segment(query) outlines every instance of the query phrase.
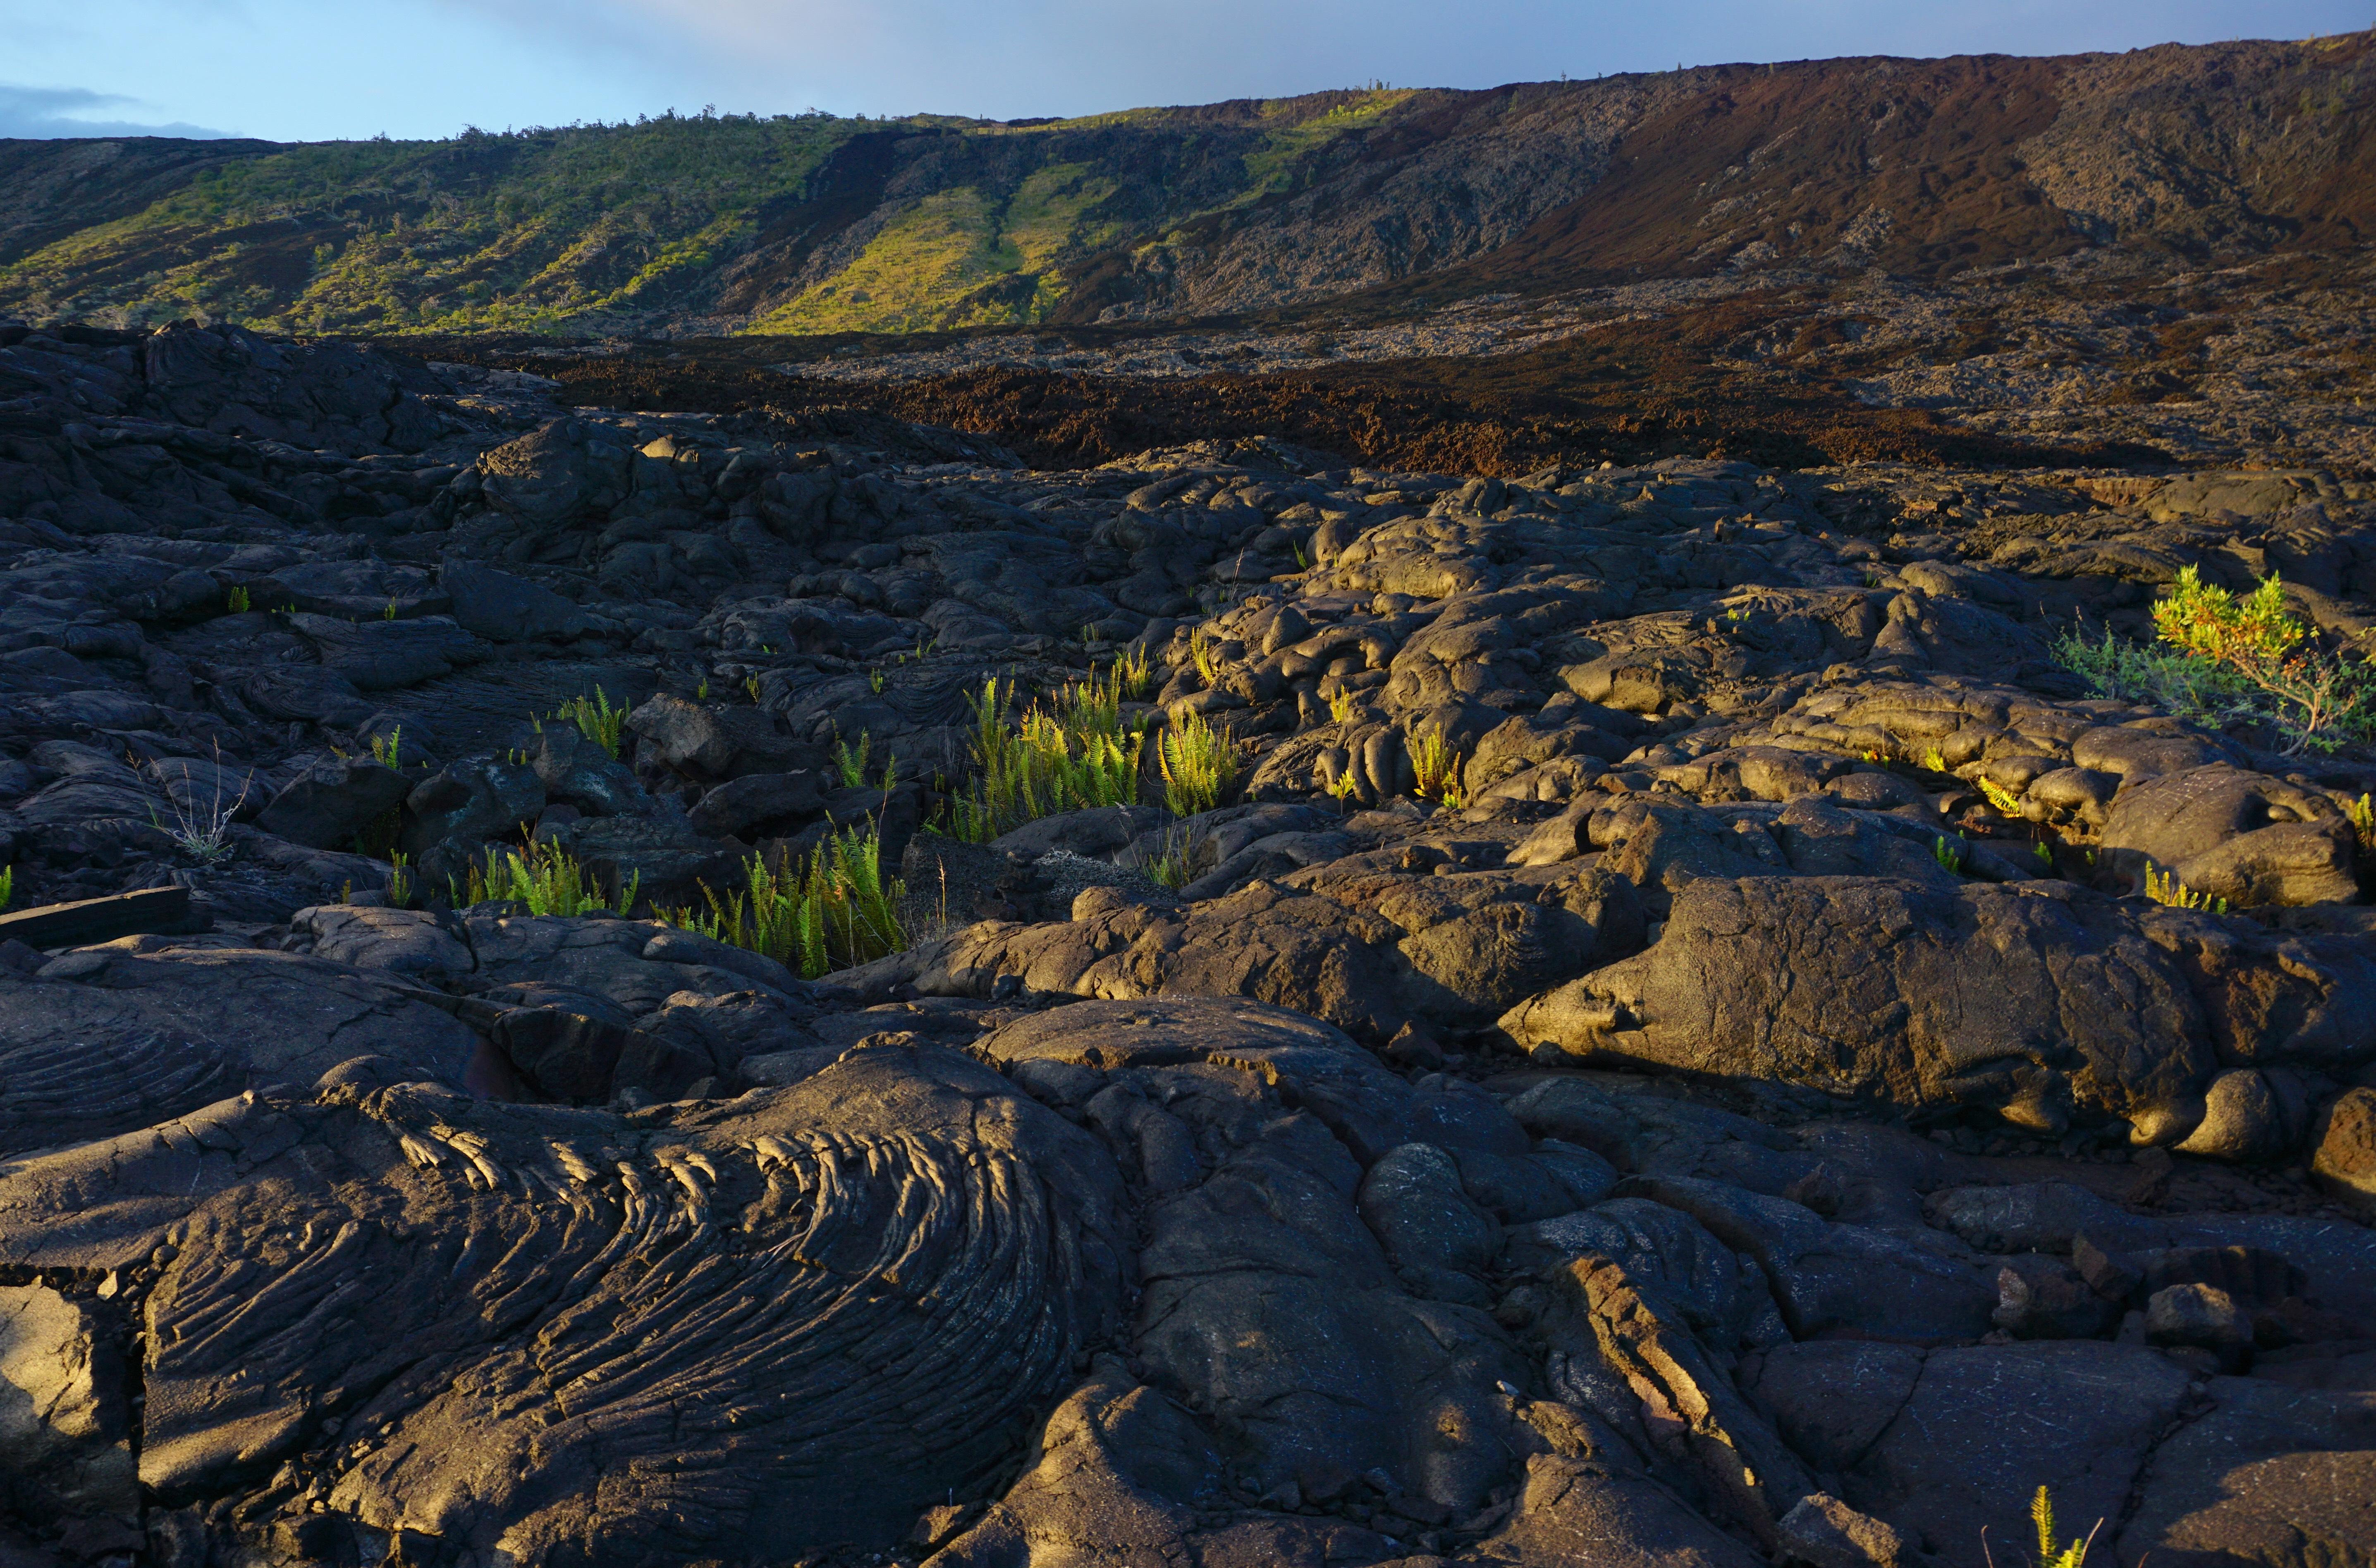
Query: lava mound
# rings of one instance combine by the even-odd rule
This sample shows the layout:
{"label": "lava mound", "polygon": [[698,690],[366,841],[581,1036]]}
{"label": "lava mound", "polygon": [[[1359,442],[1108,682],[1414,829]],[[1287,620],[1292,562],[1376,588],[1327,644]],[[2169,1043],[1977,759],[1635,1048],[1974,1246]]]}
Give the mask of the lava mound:
{"label": "lava mound", "polygon": [[[861,1050],[797,1087],[631,1115],[475,1100],[420,1082],[376,1087],[385,1061],[350,1063],[315,1094],[248,1094],[137,1134],[26,1160],[6,1173],[6,1263],[42,1275],[109,1276],[132,1292],[101,1304],[137,1321],[145,1355],[95,1382],[72,1501],[137,1517],[142,1491],[166,1507],[204,1498],[218,1515],[267,1515],[292,1499],[328,1504],[298,1526],[307,1560],[380,1561],[410,1538],[527,1564],[628,1563],[727,1556],[789,1557],[834,1541],[891,1541],[951,1489],[974,1491],[1019,1452],[1026,1423],[1073,1382],[1076,1355],[1112,1329],[1128,1263],[1116,1174],[1094,1141],[976,1064],[934,1050]],[[53,1315],[78,1310],[39,1285],[19,1289]]]}

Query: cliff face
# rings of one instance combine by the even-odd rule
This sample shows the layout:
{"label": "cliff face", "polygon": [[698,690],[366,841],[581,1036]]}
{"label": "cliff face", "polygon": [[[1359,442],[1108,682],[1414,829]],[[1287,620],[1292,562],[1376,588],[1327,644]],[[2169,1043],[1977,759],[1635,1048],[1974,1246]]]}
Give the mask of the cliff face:
{"label": "cliff face", "polygon": [[1397,286],[1466,293],[1795,264],[1932,274],[2109,246],[2214,257],[2357,243],[2376,220],[2376,161],[2365,130],[2370,34],[2305,42],[2249,42],[2061,58],[1865,59],[1725,67],[1474,91],[1361,90],[1013,125],[956,120],[695,119],[422,143],[0,142],[0,310],[144,323],[196,314],[291,330],[899,331],[1249,313]]}

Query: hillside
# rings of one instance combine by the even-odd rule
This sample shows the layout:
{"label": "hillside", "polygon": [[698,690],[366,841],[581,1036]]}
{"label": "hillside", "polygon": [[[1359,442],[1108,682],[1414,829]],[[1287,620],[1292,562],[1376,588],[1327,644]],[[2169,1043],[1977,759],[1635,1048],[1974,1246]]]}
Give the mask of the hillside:
{"label": "hillside", "polygon": [[2370,34],[2299,42],[2248,42],[2061,58],[1861,59],[1733,66],[1468,91],[1374,89],[1014,125],[952,119],[694,118],[412,143],[0,142],[0,311],[133,325],[195,315],[298,332],[818,333],[908,331],[1228,315],[1398,287],[1471,293],[1799,265],[1932,275],[2105,246],[2215,258],[2355,243],[2376,223],[2376,158],[2365,132]]}

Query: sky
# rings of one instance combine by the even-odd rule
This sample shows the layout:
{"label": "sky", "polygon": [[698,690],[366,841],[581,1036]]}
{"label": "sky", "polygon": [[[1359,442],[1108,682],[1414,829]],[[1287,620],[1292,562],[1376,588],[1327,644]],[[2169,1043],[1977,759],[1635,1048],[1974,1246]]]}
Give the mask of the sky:
{"label": "sky", "polygon": [[446,137],[471,125],[493,130],[700,111],[898,115],[922,112],[1006,119],[1289,94],[1368,84],[1463,87],[1709,64],[1865,54],[2058,53],[2253,37],[2300,38],[2367,29],[2376,18],[2376,0],[0,0],[0,137],[111,135],[242,136],[280,140]]}

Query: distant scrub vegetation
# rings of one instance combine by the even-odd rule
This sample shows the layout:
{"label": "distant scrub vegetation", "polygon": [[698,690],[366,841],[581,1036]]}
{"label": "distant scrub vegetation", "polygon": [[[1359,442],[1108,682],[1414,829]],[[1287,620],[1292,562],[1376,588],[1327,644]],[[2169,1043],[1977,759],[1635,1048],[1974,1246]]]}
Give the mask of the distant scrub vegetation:
{"label": "distant scrub vegetation", "polygon": [[[903,331],[1038,323],[1063,299],[1070,270],[1099,250],[1132,242],[1164,244],[1176,224],[1293,187],[1301,160],[1338,136],[1372,125],[1410,94],[1379,89],[1236,106],[1232,122],[1198,126],[1191,169],[1151,183],[1077,154],[1133,126],[1158,127],[1178,112],[1153,109],[1018,127],[944,117],[666,115],[635,124],[466,133],[446,140],[302,144],[205,169],[144,210],[84,229],[0,268],[0,312],[133,326],[194,317],[290,333],[628,332],[692,315],[761,332]],[[885,183],[921,138],[956,137],[952,177],[917,200],[888,195]]]}

